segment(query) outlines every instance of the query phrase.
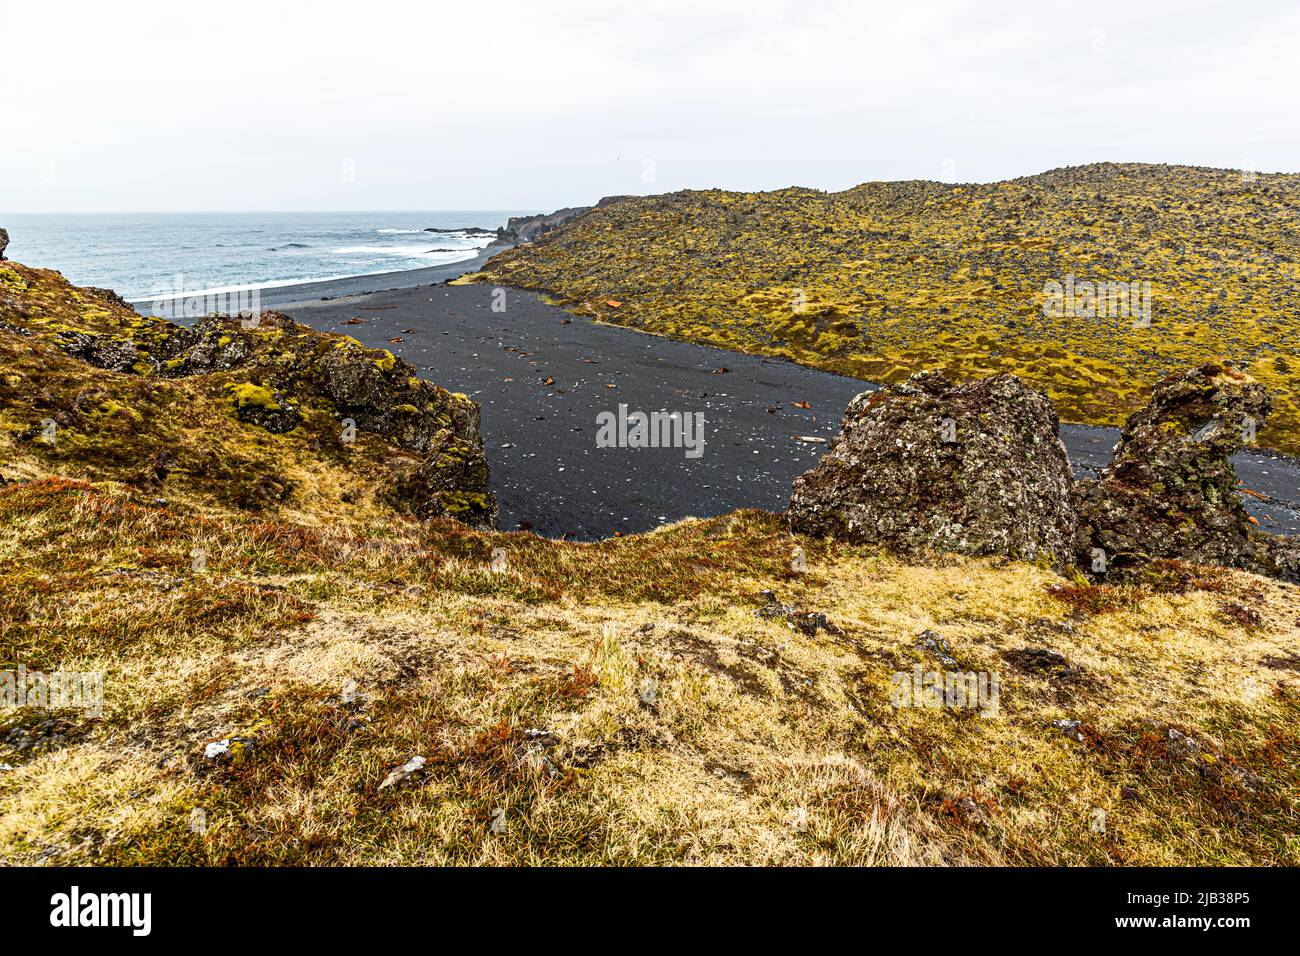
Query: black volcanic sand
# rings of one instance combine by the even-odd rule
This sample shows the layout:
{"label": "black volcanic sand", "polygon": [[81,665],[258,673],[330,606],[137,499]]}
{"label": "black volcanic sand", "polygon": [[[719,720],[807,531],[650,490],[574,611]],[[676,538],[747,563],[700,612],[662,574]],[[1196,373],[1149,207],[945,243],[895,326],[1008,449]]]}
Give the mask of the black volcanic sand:
{"label": "black volcanic sand", "polygon": [[[483,433],[504,530],[530,528],[540,535],[585,540],[643,531],[689,516],[715,516],[743,507],[784,511],[793,479],[814,465],[826,446],[801,442],[794,436],[834,437],[847,401],[871,384],[775,360],[684,343],[593,322],[547,305],[534,293],[505,289],[505,312],[493,312],[493,286],[473,285],[399,288],[296,306],[274,305],[264,293],[263,306],[280,308],[317,329],[348,334],[369,346],[390,349],[439,385],[468,394],[481,405]],[[596,448],[597,415],[622,403],[632,411],[703,412],[706,440],[702,458],[686,458],[683,448]],[[1296,534],[1300,526],[1300,462],[1266,453],[1244,453],[1233,461],[1246,486],[1273,499],[1272,503],[1246,498],[1246,505],[1266,529]],[[1119,432],[1115,429],[1065,425],[1060,432],[1077,474],[1093,473],[1107,462]],[[373,289],[385,276],[346,281]],[[322,295],[315,287],[282,290],[286,293]]]}

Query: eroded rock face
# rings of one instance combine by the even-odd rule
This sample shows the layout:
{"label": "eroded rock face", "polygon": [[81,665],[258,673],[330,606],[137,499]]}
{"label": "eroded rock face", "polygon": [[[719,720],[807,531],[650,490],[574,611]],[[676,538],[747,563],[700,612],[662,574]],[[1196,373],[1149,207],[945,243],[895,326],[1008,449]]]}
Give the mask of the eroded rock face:
{"label": "eroded rock face", "polygon": [[790,525],[796,532],[833,536],[857,542],[885,544],[902,553],[933,549],[976,555],[1000,554],[1028,560],[1044,560],[1061,569],[1073,562],[1075,524],[1068,459],[1057,434],[1058,418],[1045,394],[1028,388],[1015,376],[1003,375],[958,386],[935,373],[921,373],[904,384],[858,395],[845,411],[844,430],[815,468],[795,480],[789,510]]}
{"label": "eroded rock face", "polygon": [[1076,490],[1076,509],[1080,517],[1078,548],[1080,564],[1088,570],[1112,573],[1153,558],[1168,558],[1255,569],[1263,558],[1283,569],[1292,561],[1284,538],[1269,540],[1255,531],[1236,491],[1238,482],[1229,458],[1252,440],[1271,410],[1271,400],[1263,386],[1231,366],[1212,363],[1167,378],[1156,384],[1150,404],[1128,418],[1110,464],[1095,480],[1080,481]]}
{"label": "eroded rock face", "polygon": [[562,227],[594,208],[602,208],[634,197],[624,195],[604,197],[594,206],[569,207],[545,214],[509,218],[506,226],[497,230],[498,241],[516,243],[528,243]]}

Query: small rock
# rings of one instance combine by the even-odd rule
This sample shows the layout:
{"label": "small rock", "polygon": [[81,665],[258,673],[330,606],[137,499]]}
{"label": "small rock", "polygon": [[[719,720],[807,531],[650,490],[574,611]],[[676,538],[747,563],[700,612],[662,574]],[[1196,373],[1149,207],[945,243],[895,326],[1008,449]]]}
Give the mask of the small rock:
{"label": "small rock", "polygon": [[1003,657],[1014,666],[1021,670],[1036,673],[1045,673],[1062,672],[1068,669],[1068,662],[1063,654],[1048,648],[1025,647],[1001,653]]}
{"label": "small rock", "polygon": [[223,760],[229,757],[231,753],[231,742],[228,738],[221,741],[213,743],[209,743],[204,750],[204,757],[209,760]]}
{"label": "small rock", "polygon": [[920,634],[917,641],[917,645],[920,649],[930,652],[946,667],[956,667],[957,662],[944,638],[935,631],[927,629]]}
{"label": "small rock", "polygon": [[1084,738],[1080,728],[1082,723],[1078,720],[1069,720],[1064,719],[1052,722],[1052,726],[1059,729],[1067,736],[1079,742],[1083,742]]}
{"label": "small rock", "polygon": [[379,790],[404,783],[412,777],[422,772],[426,764],[426,758],[418,755],[413,757],[402,766],[392,771],[380,785]]}

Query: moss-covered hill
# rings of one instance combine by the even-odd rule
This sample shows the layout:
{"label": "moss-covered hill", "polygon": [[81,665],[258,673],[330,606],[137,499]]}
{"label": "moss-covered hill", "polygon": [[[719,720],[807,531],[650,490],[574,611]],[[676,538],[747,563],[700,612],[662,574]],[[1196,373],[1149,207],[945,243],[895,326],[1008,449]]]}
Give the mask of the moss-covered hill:
{"label": "moss-covered hill", "polygon": [[212,317],[187,328],[136,313],[111,293],[73,287],[59,273],[0,262],[0,482],[55,474],[116,483],[211,514],[250,510],[312,523],[405,513],[417,516],[450,515],[483,526],[495,526],[496,502],[490,491],[476,403],[416,377],[414,369],[385,350],[370,350],[349,337],[319,333],[277,314],[265,313],[256,321]]}
{"label": "moss-covered hill", "polygon": [[[593,210],[566,227],[494,257],[477,279],[546,291],[563,304],[610,322],[691,340],[774,355],[879,382],[896,382],[921,369],[942,370],[957,380],[1009,371],[1048,392],[1065,421],[1117,425],[1141,404],[1146,390],[1163,375],[1214,359],[1237,359],[1279,399],[1260,444],[1300,453],[1300,175],[1256,175],[1194,167],[1098,164],[985,185],[951,185],[929,182],[868,183],[836,194],[796,188],[767,193],[691,191],[628,200]],[[1072,276],[1079,282],[1150,282],[1150,328],[1134,327],[1133,318],[1044,317],[1045,284]]]}

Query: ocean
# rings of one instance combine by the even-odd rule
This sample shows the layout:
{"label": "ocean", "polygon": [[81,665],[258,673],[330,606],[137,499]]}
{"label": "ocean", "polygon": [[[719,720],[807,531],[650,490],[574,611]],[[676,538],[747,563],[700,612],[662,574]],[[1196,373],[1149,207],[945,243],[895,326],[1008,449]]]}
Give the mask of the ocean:
{"label": "ocean", "polygon": [[502,227],[510,216],[532,214],[535,210],[511,211],[98,214],[0,214],[0,224],[11,234],[6,256],[27,266],[56,269],[76,285],[111,288],[130,301],[147,301],[162,290],[231,291],[428,267],[471,258],[495,237],[457,232],[424,232],[426,228],[453,229]]}

